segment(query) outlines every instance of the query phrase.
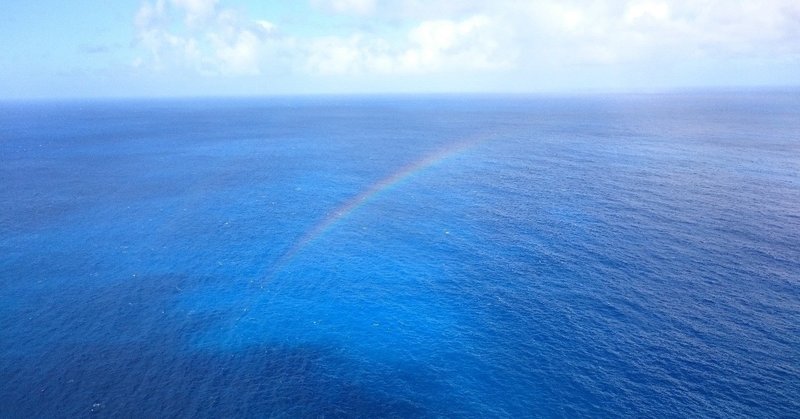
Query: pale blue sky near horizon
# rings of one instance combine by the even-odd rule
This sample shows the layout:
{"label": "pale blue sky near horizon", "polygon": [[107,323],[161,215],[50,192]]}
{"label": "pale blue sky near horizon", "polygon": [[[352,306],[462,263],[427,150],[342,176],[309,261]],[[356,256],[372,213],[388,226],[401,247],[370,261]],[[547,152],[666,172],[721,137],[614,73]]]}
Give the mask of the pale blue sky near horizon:
{"label": "pale blue sky near horizon", "polygon": [[287,1],[217,0],[24,1],[5,0],[0,9],[0,99],[37,98],[217,96],[296,94],[483,92],[521,93],[607,91],[656,91],[687,88],[800,87],[800,2],[793,0],[599,0],[481,1],[405,0],[309,0]]}

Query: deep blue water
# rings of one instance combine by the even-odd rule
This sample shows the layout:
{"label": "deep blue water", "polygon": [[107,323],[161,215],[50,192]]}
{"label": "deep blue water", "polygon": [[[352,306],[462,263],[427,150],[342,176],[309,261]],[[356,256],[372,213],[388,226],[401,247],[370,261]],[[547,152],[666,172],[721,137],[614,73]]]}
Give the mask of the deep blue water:
{"label": "deep blue water", "polygon": [[[323,416],[398,417],[609,417],[795,417],[800,411],[800,92],[730,92],[710,94],[548,97],[456,96],[406,97],[340,97],[249,99],[4,103],[0,113],[0,417],[193,417]],[[370,196],[274,269],[284,252],[350,199],[402,169],[470,136],[486,139],[424,167]]]}

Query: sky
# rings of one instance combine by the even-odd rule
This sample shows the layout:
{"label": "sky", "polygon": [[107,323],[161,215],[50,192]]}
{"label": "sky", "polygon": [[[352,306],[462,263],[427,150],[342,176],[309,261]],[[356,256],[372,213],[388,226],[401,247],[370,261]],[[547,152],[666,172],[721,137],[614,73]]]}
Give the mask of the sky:
{"label": "sky", "polygon": [[800,0],[284,0],[37,0],[3,0],[0,4],[0,98],[231,96],[252,95],[470,92],[530,93],[546,92],[663,91],[672,89],[800,86]]}

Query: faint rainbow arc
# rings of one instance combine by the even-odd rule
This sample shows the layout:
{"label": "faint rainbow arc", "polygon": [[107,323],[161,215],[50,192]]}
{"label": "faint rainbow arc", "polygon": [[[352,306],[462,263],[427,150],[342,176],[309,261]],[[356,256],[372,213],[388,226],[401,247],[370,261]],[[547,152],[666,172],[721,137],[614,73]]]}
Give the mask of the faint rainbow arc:
{"label": "faint rainbow arc", "polygon": [[328,216],[320,221],[293,243],[273,264],[265,278],[269,279],[281,271],[294,257],[298,253],[310,243],[322,235],[334,225],[381,192],[395,185],[421,171],[469,149],[496,136],[487,134],[473,136],[467,139],[451,144],[405,166],[396,172],[380,180],[334,209]]}

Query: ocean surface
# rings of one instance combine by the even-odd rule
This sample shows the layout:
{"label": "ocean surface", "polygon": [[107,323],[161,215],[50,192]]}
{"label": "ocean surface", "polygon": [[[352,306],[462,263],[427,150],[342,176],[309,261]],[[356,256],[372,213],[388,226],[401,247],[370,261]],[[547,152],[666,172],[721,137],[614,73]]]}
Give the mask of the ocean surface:
{"label": "ocean surface", "polygon": [[646,94],[642,95],[286,97],[243,99],[8,102],[0,104],[0,417],[704,417],[797,417],[800,410],[800,91]]}

